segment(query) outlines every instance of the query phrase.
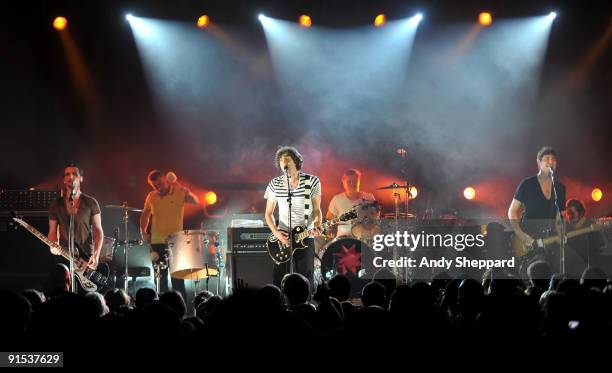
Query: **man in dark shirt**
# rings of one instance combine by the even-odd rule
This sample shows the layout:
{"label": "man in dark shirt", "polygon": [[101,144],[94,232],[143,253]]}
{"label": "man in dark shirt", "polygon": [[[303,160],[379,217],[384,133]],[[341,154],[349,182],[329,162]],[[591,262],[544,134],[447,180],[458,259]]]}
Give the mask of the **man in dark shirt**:
{"label": "man in dark shirt", "polygon": [[[558,181],[556,176],[557,166],[557,155],[554,149],[550,147],[543,147],[537,155],[538,174],[522,180],[517,189],[508,211],[508,216],[513,229],[517,236],[526,247],[531,247],[538,236],[553,233],[558,233],[558,228],[555,223],[559,223],[561,218],[558,212],[565,209],[566,190],[564,185]],[[553,192],[553,184],[551,174],[555,177],[555,187]],[[557,205],[555,207],[555,190]]]}
{"label": "man in dark shirt", "polygon": [[[97,268],[101,248],[103,243],[104,235],[101,223],[101,213],[99,205],[96,199],[81,192],[80,186],[83,181],[83,171],[77,166],[72,164],[65,167],[64,171],[62,195],[52,203],[49,209],[49,227],[48,238],[53,242],[60,243],[67,251],[68,245],[68,233],[70,221],[70,215],[74,215],[74,242],[79,251],[79,255],[84,257],[88,267],[93,269]],[[55,255],[60,255],[60,252],[51,247],[51,252]]]}

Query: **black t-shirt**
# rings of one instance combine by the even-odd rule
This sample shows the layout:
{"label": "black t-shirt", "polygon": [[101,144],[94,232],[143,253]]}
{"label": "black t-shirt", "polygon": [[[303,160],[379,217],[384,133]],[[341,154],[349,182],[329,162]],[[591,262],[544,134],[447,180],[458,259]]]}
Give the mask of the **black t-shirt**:
{"label": "black t-shirt", "polygon": [[[524,213],[521,220],[521,227],[529,234],[540,234],[545,230],[554,228],[554,220],[557,212],[554,202],[554,194],[551,192],[551,198],[547,200],[543,193],[536,175],[522,180],[515,193],[514,198],[522,203],[524,207]],[[557,201],[560,211],[565,210],[566,189],[562,183],[555,181],[555,189],[557,193]]]}
{"label": "black t-shirt", "polygon": [[[99,205],[96,199],[81,192],[78,210],[74,220],[75,228],[75,243],[83,252],[81,253],[90,256],[93,252],[93,239],[91,227],[93,216],[101,213]],[[68,232],[70,221],[70,217],[62,196],[54,201],[53,201],[49,209],[49,220],[55,220],[59,223],[60,243],[64,248],[68,248]]]}

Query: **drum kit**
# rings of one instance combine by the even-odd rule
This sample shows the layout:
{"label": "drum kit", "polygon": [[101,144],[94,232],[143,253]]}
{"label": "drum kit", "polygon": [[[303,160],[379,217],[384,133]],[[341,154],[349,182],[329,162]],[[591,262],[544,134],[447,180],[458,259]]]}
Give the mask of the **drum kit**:
{"label": "drum kit", "polygon": [[[160,292],[160,283],[162,270],[169,268],[170,277],[179,279],[195,281],[196,285],[202,279],[206,279],[207,290],[209,277],[218,277],[224,267],[220,247],[220,237],[219,232],[202,229],[198,230],[182,230],[169,235],[166,240],[166,255],[153,265],[156,288]],[[123,247],[124,257],[124,263],[116,263],[116,267],[123,267],[119,272],[123,273],[124,289],[128,293],[128,275],[133,272],[129,268],[128,260],[130,249],[134,246],[143,245],[143,240],[130,240],[128,234],[129,212],[141,213],[142,209],[131,207],[124,203],[120,205],[105,205],[106,208],[122,212],[122,220],[125,236],[123,241],[119,241],[119,228],[115,228],[115,237],[105,237],[100,255],[100,263],[108,263],[113,269],[115,262],[115,255],[119,246]],[[219,281],[217,281],[217,294],[219,291]]]}
{"label": "drum kit", "polygon": [[[320,238],[314,242],[318,252],[315,258],[315,273],[317,277],[327,281],[337,274],[341,274],[347,277],[351,284],[351,296],[359,296],[364,285],[376,276],[377,270],[371,263],[375,253],[371,248],[376,235],[394,233],[398,230],[410,230],[415,224],[416,215],[405,212],[400,212],[399,202],[402,189],[406,194],[406,198],[410,198],[410,185],[401,185],[394,183],[387,186],[377,188],[377,190],[393,190],[395,199],[395,212],[383,215],[381,206],[377,201],[365,200],[354,206],[357,212],[358,218],[352,222],[351,235],[342,235],[322,242]],[[395,259],[399,258],[400,252],[394,247],[388,252],[383,252],[376,254]],[[409,281],[410,274],[406,272],[402,273],[394,272],[394,277],[399,280]]]}

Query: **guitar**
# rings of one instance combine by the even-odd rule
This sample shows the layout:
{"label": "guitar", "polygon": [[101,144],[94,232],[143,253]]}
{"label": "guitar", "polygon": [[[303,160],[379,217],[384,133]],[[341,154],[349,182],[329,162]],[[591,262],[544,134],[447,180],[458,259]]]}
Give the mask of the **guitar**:
{"label": "guitar", "polygon": [[[526,258],[535,254],[534,251],[538,249],[542,250],[552,244],[560,242],[560,237],[559,235],[542,238],[535,238],[533,244],[529,246],[525,245],[521,239],[517,235],[513,235],[511,244],[513,253],[517,258]],[[610,227],[610,221],[601,220],[588,226],[571,231],[566,234],[568,239]]]}
{"label": "guitar", "polygon": [[[108,286],[110,282],[109,276],[93,269],[86,267],[85,259],[80,257],[77,249],[77,253],[74,259],[75,274],[78,284],[85,292],[94,292],[98,290],[102,290]],[[13,220],[19,224],[48,246],[55,248],[61,252],[60,255],[70,262],[70,256],[68,250],[60,245],[49,240],[47,236],[43,234],[22,219],[13,216]]]}
{"label": "guitar", "polygon": [[[315,228],[305,230],[302,226],[297,226],[292,230],[294,243],[292,252],[288,246],[284,245],[272,234],[270,234],[266,243],[269,255],[276,264],[281,264],[287,262],[296,250],[305,248],[306,246],[303,241],[311,235]],[[355,209],[352,209],[336,218],[329,220],[321,225],[318,229],[326,229],[340,223],[355,219],[357,218],[357,213]],[[288,232],[281,230],[286,233]]]}

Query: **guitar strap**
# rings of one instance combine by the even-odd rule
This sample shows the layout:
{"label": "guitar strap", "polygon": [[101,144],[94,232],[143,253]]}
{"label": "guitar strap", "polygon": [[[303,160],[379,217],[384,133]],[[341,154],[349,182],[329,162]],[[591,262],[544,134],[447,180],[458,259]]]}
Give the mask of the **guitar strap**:
{"label": "guitar strap", "polygon": [[304,208],[305,228],[309,227],[308,221],[311,214],[312,202],[311,203],[312,181],[311,176],[307,174],[302,173],[304,180],[305,189],[304,192]]}

